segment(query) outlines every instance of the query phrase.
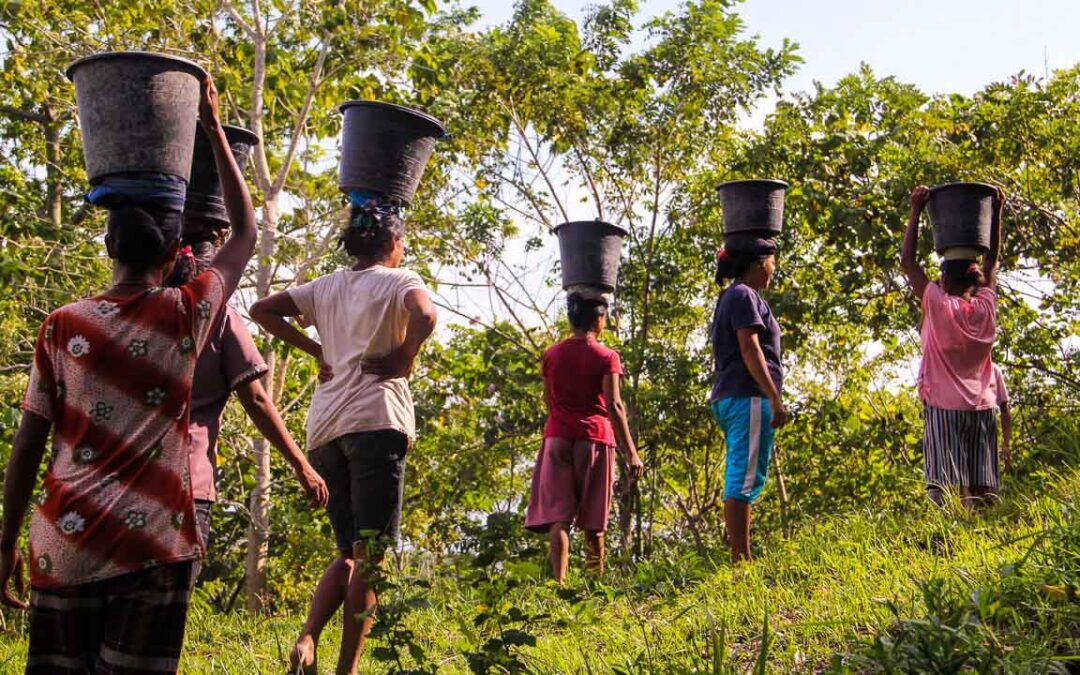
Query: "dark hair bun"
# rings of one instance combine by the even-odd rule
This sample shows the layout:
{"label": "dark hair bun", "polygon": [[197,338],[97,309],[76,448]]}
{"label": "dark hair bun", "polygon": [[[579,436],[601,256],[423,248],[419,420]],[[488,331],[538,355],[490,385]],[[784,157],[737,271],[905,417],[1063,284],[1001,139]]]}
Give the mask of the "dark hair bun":
{"label": "dark hair bun", "polygon": [[138,269],[148,269],[165,262],[164,257],[170,244],[179,239],[180,231],[180,215],[169,212],[156,213],[141,207],[128,205],[109,209],[107,229],[112,243],[113,253],[118,261]]}
{"label": "dark hair bun", "polygon": [[340,238],[340,244],[350,256],[359,258],[378,259],[389,254],[392,250],[396,240],[405,238],[405,221],[395,214],[381,214],[377,216],[364,207],[353,206],[350,210],[349,222]]}
{"label": "dark hair bun", "polygon": [[983,273],[977,261],[969,259],[949,259],[942,262],[942,268],[945,279],[953,283],[957,284],[970,286],[979,285],[983,282]]}
{"label": "dark hair bun", "polygon": [[567,310],[568,320],[572,328],[579,330],[590,330],[596,325],[597,319],[607,314],[608,304],[604,299],[587,298],[577,293],[572,293],[567,296]]}

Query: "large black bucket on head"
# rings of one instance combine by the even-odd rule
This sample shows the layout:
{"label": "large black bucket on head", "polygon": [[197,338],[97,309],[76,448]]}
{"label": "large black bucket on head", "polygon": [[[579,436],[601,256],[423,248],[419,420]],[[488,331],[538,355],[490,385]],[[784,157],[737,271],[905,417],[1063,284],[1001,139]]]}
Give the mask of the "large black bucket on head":
{"label": "large black bucket on head", "polygon": [[66,75],[74,83],[87,173],[92,184],[109,174],[132,172],[153,172],[175,175],[187,180],[190,174],[201,82],[207,73],[195,63],[180,58],[149,52],[106,52],[79,59],[67,68]]}
{"label": "large black bucket on head", "polygon": [[744,233],[754,233],[764,237],[774,236],[782,232],[784,203],[784,196],[788,183],[778,180],[756,179],[732,181],[720,184],[717,188],[722,205],[724,229],[725,234]]}
{"label": "large black bucket on head", "polygon": [[616,290],[618,272],[620,264],[622,242],[628,231],[608,223],[594,220],[569,222],[558,225],[554,229],[559,241],[563,289],[580,285],[591,286],[609,292]]}
{"label": "large black bucket on head", "polygon": [[[188,184],[184,209],[185,221],[216,221],[228,224],[228,215],[223,202],[220,178],[209,139],[199,123],[196,131],[190,179]],[[223,125],[225,136],[240,170],[244,171],[248,163],[252,148],[259,143],[258,135],[251,131],[237,126]]]}
{"label": "large black bucket on head", "polygon": [[956,247],[972,248],[984,254],[989,248],[996,188],[988,184],[973,182],[953,182],[932,187],[926,209],[932,225],[935,249],[939,252]]}
{"label": "large black bucket on head", "polygon": [[344,117],[339,175],[339,187],[344,192],[359,190],[376,194],[389,201],[408,206],[413,198],[435,146],[435,142],[447,134],[440,121],[424,113],[398,105],[369,101],[351,101],[340,105]]}

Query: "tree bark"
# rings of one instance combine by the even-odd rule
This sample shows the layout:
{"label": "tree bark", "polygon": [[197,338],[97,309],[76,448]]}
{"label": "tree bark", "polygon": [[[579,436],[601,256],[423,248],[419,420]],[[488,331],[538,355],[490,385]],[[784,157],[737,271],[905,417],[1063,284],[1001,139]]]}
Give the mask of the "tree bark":
{"label": "tree bark", "polygon": [[43,124],[46,147],[46,195],[44,212],[45,218],[56,230],[62,226],[62,172],[61,125],[51,109],[46,109],[45,117],[49,120]]}
{"label": "tree bark", "polygon": [[[252,131],[261,139],[252,156],[253,170],[256,186],[263,194],[263,202],[256,279],[256,296],[261,299],[269,294],[272,274],[272,256],[274,252],[276,224],[279,210],[279,194],[271,174],[264,144],[264,117],[263,113],[266,65],[267,36],[263,24],[258,0],[252,0],[252,20],[248,23],[229,5],[234,17],[252,39],[254,50],[252,93],[250,120]],[[264,438],[258,437],[252,442],[252,452],[255,465],[255,483],[249,498],[250,517],[245,568],[245,604],[249,612],[260,613],[267,609],[266,575],[268,554],[270,493],[271,489],[270,454],[268,444]],[[275,357],[272,349],[268,343],[262,354],[269,369],[263,380],[265,389],[273,396]]]}

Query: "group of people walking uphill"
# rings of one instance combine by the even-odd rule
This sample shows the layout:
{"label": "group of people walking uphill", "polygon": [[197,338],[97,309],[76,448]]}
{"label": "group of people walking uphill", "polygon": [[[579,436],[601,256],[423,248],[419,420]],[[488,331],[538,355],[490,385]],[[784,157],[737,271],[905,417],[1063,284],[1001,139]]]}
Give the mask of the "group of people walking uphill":
{"label": "group of people walking uphill", "polygon": [[[315,673],[321,632],[340,609],[345,617],[336,673],[354,673],[376,608],[374,574],[400,530],[406,463],[417,436],[409,379],[415,360],[436,326],[436,312],[422,277],[402,267],[406,230],[400,203],[363,190],[350,190],[350,212],[339,241],[355,264],[258,301],[249,313],[266,332],[309,355],[319,366],[319,380],[307,415],[306,457],[289,433],[260,380],[266,369],[241,316],[227,305],[255,248],[256,230],[252,199],[219,120],[216,90],[209,76],[202,81],[198,117],[212,149],[227,220],[189,216],[156,178],[110,182],[105,247],[113,263],[113,286],[49,313],[38,336],[20,424],[5,477],[0,545],[0,577],[5,605],[23,608],[24,565],[31,578],[27,673],[171,673],[178,669],[190,595],[210,540],[218,432],[225,403],[234,391],[258,429],[292,466],[313,507],[326,508],[337,550],[315,588],[308,617],[290,653],[291,672]],[[621,359],[601,342],[611,302],[609,294],[574,290],[566,297],[570,336],[547,349],[540,368],[548,414],[531,484],[524,525],[549,537],[553,578],[561,582],[567,575],[570,531],[583,530],[589,570],[602,574],[617,452],[622,451],[633,481],[643,472],[620,393]],[[925,405],[926,482],[938,502],[944,490],[959,486],[967,504],[991,494],[999,484],[995,407],[1007,398],[992,363],[1002,194],[997,194],[992,245],[980,266],[968,253],[946,259],[939,281],[931,281],[915,258],[918,222],[929,191],[921,187],[913,191],[902,264],[923,309],[920,395]],[[764,298],[776,269],[777,244],[771,237],[730,237],[717,256],[717,281],[722,284],[710,327],[715,376],[708,404],[726,439],[725,518],[733,561],[750,560],[751,507],[766,482],[774,435],[785,423],[780,321]],[[49,457],[29,534],[30,555],[24,560],[17,545],[41,465]],[[317,339],[298,326],[314,326]]]}

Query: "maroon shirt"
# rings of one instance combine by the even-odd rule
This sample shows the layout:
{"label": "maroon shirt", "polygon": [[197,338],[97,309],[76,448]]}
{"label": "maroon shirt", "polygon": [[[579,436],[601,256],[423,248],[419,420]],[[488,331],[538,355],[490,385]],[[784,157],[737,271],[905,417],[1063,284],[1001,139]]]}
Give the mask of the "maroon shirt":
{"label": "maroon shirt", "polygon": [[592,337],[585,338],[571,337],[549,348],[543,358],[542,373],[547,385],[550,411],[544,433],[545,438],[561,438],[569,440],[588,440],[610,446],[615,446],[615,439],[603,393],[603,380],[606,374],[623,374],[620,358],[617,352],[601,344]]}
{"label": "maroon shirt", "polygon": [[268,370],[241,316],[232,307],[226,306],[216,325],[212,327],[209,342],[201,353],[196,364],[191,400],[189,451],[193,498],[197,500],[212,501],[216,499],[215,478],[216,448],[223,412],[232,391],[240,385],[265,374]]}

